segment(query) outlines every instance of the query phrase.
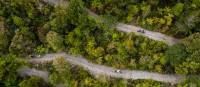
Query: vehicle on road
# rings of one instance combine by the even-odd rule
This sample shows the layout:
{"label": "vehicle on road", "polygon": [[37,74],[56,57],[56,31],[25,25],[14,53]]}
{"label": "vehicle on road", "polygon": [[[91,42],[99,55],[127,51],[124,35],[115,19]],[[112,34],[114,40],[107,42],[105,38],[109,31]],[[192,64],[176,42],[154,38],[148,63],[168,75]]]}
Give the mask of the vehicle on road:
{"label": "vehicle on road", "polygon": [[137,32],[144,33],[145,33],[145,30],[141,29],[140,29],[138,30],[137,31]]}
{"label": "vehicle on road", "polygon": [[115,70],[116,73],[122,73],[121,70]]}
{"label": "vehicle on road", "polygon": [[138,30],[137,31],[137,32],[141,32],[141,29],[140,29]]}
{"label": "vehicle on road", "polygon": [[40,58],[42,56],[40,55],[29,55],[30,58]]}

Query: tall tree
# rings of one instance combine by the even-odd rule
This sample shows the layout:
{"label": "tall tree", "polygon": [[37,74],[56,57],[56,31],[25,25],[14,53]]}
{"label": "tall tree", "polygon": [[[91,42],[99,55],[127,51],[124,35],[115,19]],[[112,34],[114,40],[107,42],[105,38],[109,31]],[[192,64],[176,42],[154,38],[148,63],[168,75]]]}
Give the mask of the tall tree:
{"label": "tall tree", "polygon": [[7,33],[9,32],[4,29],[0,29],[0,54],[2,52],[6,52],[9,45],[9,41],[10,41],[8,36]]}
{"label": "tall tree", "polygon": [[9,45],[9,40],[10,42],[8,35],[8,31],[5,27],[4,25],[4,21],[3,17],[0,16],[0,54],[6,52]]}
{"label": "tall tree", "polygon": [[25,27],[21,27],[23,28],[20,28],[17,30],[15,35],[12,40],[11,44],[9,48],[9,52],[14,54],[23,56],[23,55],[27,54],[31,54],[33,52],[36,45],[36,38],[34,33],[29,30],[29,28]]}
{"label": "tall tree", "polygon": [[42,79],[38,77],[33,76],[29,78],[24,80],[23,81],[19,83],[19,87],[48,87],[48,86]]}
{"label": "tall tree", "polygon": [[57,33],[53,31],[51,31],[47,34],[46,38],[47,44],[48,42],[48,47],[52,49],[54,51],[60,51],[64,49],[64,41],[63,43],[64,40],[62,36]]}
{"label": "tall tree", "polygon": [[83,4],[82,0],[70,0],[70,2],[69,6],[67,10],[67,14],[68,20],[69,20],[71,24],[75,25],[79,25],[80,24],[85,23],[87,16],[86,18],[87,13],[86,9]]}
{"label": "tall tree", "polygon": [[62,83],[62,84],[67,82],[68,84],[70,82],[71,74],[70,70],[70,66],[69,65],[63,57],[60,57],[53,61],[53,65],[52,63],[54,69],[52,74],[51,74],[49,78],[50,82],[50,83],[55,85],[56,84]]}
{"label": "tall tree", "polygon": [[25,62],[19,61],[15,55],[9,55],[5,57],[0,57],[0,83],[1,83],[5,84],[3,86],[1,85],[3,87],[17,87],[18,84],[21,80],[17,74],[16,70],[17,70],[19,66],[20,68],[20,66],[25,64]]}
{"label": "tall tree", "polygon": [[200,72],[200,56],[199,58],[200,52],[200,45],[199,47],[200,39],[200,33],[195,33],[197,34],[194,34],[184,39],[179,43],[169,48],[166,52],[166,57],[169,61],[170,64],[174,67],[175,67],[175,69],[176,73],[185,74],[196,74]]}

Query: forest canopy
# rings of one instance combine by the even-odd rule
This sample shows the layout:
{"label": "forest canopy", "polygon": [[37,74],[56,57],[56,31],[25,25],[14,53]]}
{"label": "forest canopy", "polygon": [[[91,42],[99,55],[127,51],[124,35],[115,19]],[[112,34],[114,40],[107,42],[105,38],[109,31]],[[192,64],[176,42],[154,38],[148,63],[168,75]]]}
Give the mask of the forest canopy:
{"label": "forest canopy", "polygon": [[[162,87],[163,83],[147,80],[149,81],[143,80],[129,81],[111,78],[109,82],[102,82],[95,78],[86,71],[79,67],[72,68],[69,62],[65,62],[62,57],[54,61],[50,64],[51,70],[44,68],[46,70],[50,73],[49,83],[45,83],[40,77],[32,76],[23,78],[17,75],[16,70],[22,66],[33,66],[21,60],[27,60],[33,56],[39,56],[48,53],[64,52],[71,55],[81,55],[93,63],[109,66],[120,69],[141,70],[166,74],[179,74],[188,76],[189,78],[182,83],[175,85],[178,87],[186,87],[190,86],[199,87],[200,61],[200,14],[200,0],[183,0],[185,1],[177,0],[71,0],[67,2],[64,0],[59,3],[61,4],[51,4],[44,0],[0,0],[0,69],[1,67],[0,76],[0,86],[7,87],[35,87],[54,86],[60,83],[67,84],[73,87],[80,86],[92,87],[96,86],[113,87],[124,87],[128,86],[133,87]],[[116,22],[116,21],[141,27],[149,30],[159,32],[180,39],[178,43],[170,46],[163,42],[154,40],[134,33],[127,33],[119,31],[114,27]],[[105,19],[101,22],[93,17],[91,17],[88,11],[94,12]],[[169,84],[163,84],[167,87],[169,87]]]}

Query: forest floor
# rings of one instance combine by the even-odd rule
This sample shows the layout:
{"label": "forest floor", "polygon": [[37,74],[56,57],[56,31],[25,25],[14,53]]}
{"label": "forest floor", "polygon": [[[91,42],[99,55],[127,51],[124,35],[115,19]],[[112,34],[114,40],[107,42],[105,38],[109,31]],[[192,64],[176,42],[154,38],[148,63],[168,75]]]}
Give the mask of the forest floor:
{"label": "forest floor", "polygon": [[[90,72],[92,75],[96,76],[100,76],[102,75],[111,77],[116,78],[130,79],[134,80],[143,79],[150,79],[155,81],[159,81],[165,83],[169,83],[174,84],[178,83],[184,79],[186,77],[181,75],[163,74],[157,73],[144,71],[136,70],[120,70],[121,72],[119,73],[115,71],[118,70],[118,69],[102,65],[92,64],[94,63],[89,62],[84,58],[80,56],[72,56],[67,54],[63,52],[61,53],[57,53],[47,54],[40,58],[33,58],[29,60],[27,60],[31,63],[36,64],[40,64],[46,62],[51,61],[59,57],[61,57],[65,58],[68,63],[70,63],[74,65],[77,65],[82,67],[86,70]],[[18,70],[18,74],[19,72],[21,76],[28,74],[29,75],[35,75],[41,77],[46,80],[47,78],[48,80],[48,73],[46,72],[37,71],[36,69],[32,69],[22,68]]]}

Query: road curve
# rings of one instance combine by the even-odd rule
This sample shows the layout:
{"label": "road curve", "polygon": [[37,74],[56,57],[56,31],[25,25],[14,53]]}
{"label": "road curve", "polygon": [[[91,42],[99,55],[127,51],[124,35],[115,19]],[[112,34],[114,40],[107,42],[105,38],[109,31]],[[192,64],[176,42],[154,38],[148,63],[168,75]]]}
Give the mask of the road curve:
{"label": "road curve", "polygon": [[[122,24],[124,23],[119,23],[116,25],[116,29],[119,31],[125,32],[128,33],[133,32],[137,34],[137,35],[141,35],[149,38],[154,40],[161,41],[162,41],[169,45],[172,45],[178,42],[178,39],[171,37],[161,33],[157,32],[150,31],[146,29],[132,25]],[[52,4],[56,5],[60,3],[60,1],[61,1],[65,3],[65,5],[67,5],[70,3],[66,0],[62,0],[58,1],[60,0],[44,0],[44,1],[49,3]],[[102,18],[95,13],[91,11],[88,9],[85,10],[89,12],[87,13],[94,18],[98,19],[99,20],[104,19]],[[140,29],[145,30],[145,33],[142,33],[136,31],[138,30],[142,30]]]}
{"label": "road curve", "polygon": [[[17,72],[21,77],[32,76],[36,76],[42,78],[46,83],[50,82],[48,81],[49,77],[49,73],[46,71],[38,70],[34,68],[22,67],[21,68],[17,70]],[[56,84],[55,87],[65,87],[65,85],[63,84]]]}
{"label": "road curve", "polygon": [[55,58],[62,57],[66,59],[69,63],[83,67],[83,68],[91,73],[91,74],[96,75],[103,75],[112,77],[117,78],[130,79],[134,80],[143,79],[150,79],[156,81],[158,81],[166,83],[170,83],[175,84],[181,82],[185,77],[186,76],[176,75],[162,74],[150,72],[145,71],[133,70],[121,70],[122,73],[116,73],[115,70],[117,69],[110,67],[106,67],[108,66],[94,64],[90,62],[89,62],[84,58],[80,56],[77,56],[77,57],[69,55],[63,52],[61,53],[57,53],[47,54],[41,58],[35,58],[28,60],[31,63],[41,63],[54,60]]}
{"label": "road curve", "polygon": [[[178,41],[179,40],[174,38],[161,33],[151,31],[144,29],[140,27],[135,27],[137,26],[129,25],[120,23],[116,26],[117,30],[129,33],[132,32],[133,32],[139,35],[142,35],[151,39],[159,41],[162,41],[169,45],[172,45],[178,42]],[[139,30],[145,30],[145,33],[136,32]]]}
{"label": "road curve", "polygon": [[19,68],[17,71],[17,72],[21,77],[32,76],[36,76],[40,77],[46,82],[48,82],[48,77],[49,75],[47,71],[41,71],[34,68],[31,69],[27,67],[21,67],[23,68]]}
{"label": "road curve", "polygon": [[[139,27],[131,25],[123,24],[124,23],[119,23],[115,26],[118,31],[126,32],[127,33],[134,32],[135,34],[144,36],[157,41],[161,41],[167,43],[165,44],[171,45],[176,44],[178,41],[178,39],[174,38],[158,32],[149,31],[149,30]],[[98,20],[104,19],[102,18],[101,18],[96,14],[87,9],[88,12],[91,17],[92,15],[92,17],[97,19]],[[139,30],[144,30],[145,32],[146,33],[136,32]]]}

